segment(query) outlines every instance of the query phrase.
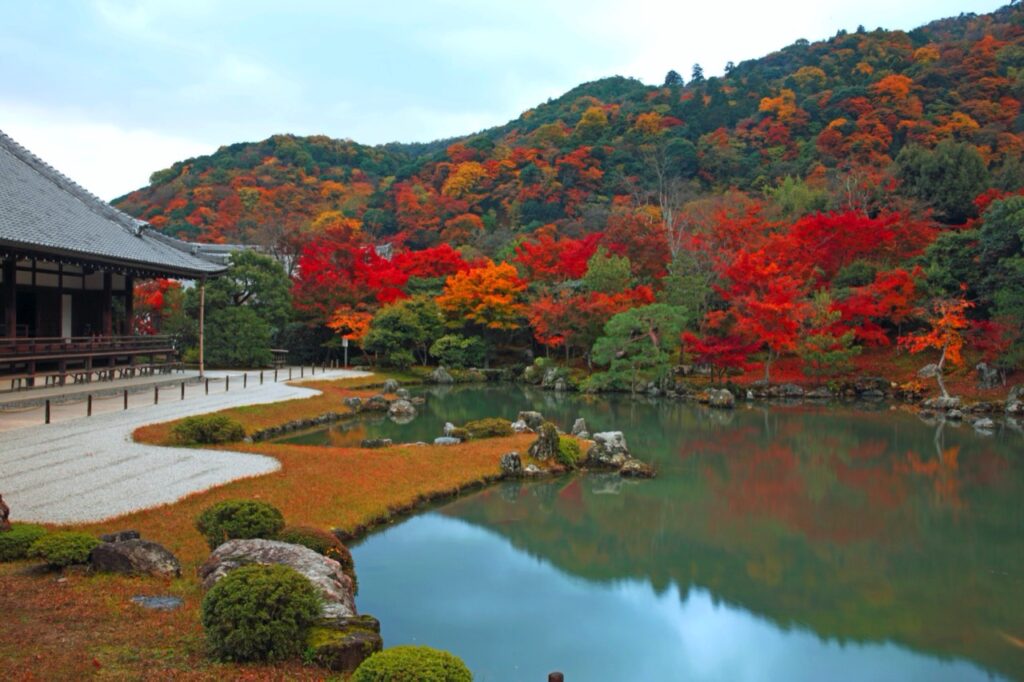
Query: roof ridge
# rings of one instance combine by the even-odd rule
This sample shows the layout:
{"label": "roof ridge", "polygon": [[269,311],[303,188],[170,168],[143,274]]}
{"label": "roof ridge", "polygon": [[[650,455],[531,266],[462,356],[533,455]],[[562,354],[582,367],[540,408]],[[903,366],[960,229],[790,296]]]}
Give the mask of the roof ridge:
{"label": "roof ridge", "polygon": [[121,211],[88,190],[48,163],[0,129],[0,145],[45,178],[72,195],[94,212],[115,222],[135,236],[139,236],[142,227],[149,224]]}

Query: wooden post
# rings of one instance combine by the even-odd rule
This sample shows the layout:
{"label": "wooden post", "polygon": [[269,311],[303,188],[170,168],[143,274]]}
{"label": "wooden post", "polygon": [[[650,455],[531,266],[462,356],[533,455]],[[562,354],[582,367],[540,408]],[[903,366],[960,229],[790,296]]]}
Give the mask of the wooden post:
{"label": "wooden post", "polygon": [[229,387],[230,377],[231,376],[227,375],[225,377],[225,391],[229,391]]}
{"label": "wooden post", "polygon": [[3,292],[5,308],[4,320],[6,336],[13,339],[16,335],[17,319],[16,274],[16,260],[13,258],[4,259],[3,266]]}
{"label": "wooden post", "polygon": [[261,370],[259,374],[259,384],[261,385],[263,384],[264,374],[263,370]]}
{"label": "wooden post", "polygon": [[45,403],[44,416],[44,424],[50,424],[51,420],[51,403],[49,399],[46,399]]}
{"label": "wooden post", "polygon": [[129,336],[133,334],[134,328],[134,277],[126,275],[125,278],[125,324],[124,335]]}
{"label": "wooden post", "polygon": [[200,378],[204,377],[204,334],[205,312],[205,277],[200,280],[200,285],[199,332],[199,374]]}
{"label": "wooden post", "polygon": [[185,383],[181,381],[180,390],[181,400],[185,400]]}
{"label": "wooden post", "polygon": [[[113,335],[112,322],[112,273],[108,270],[103,272],[102,312],[101,324],[102,328],[102,336],[109,337]],[[65,335],[70,337],[70,334]]]}
{"label": "wooden post", "polygon": [[159,386],[154,386],[154,405],[158,404],[159,400]]}
{"label": "wooden post", "polygon": [[123,393],[123,409],[126,410],[128,409],[128,391],[126,388]]}
{"label": "wooden post", "polygon": [[92,415],[93,404],[92,395],[88,393],[87,398],[87,417],[91,417]]}
{"label": "wooden post", "polygon": [[205,378],[205,392],[207,396],[209,393],[209,378]]}
{"label": "wooden post", "polygon": [[243,375],[243,388],[247,388],[247,372],[244,372]]}

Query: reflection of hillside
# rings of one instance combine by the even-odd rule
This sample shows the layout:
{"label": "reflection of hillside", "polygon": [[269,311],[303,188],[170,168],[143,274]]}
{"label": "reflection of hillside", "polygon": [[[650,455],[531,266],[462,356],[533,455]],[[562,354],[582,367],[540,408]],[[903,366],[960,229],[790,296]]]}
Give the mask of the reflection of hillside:
{"label": "reflection of hillside", "polygon": [[631,483],[603,477],[587,477],[535,484],[510,484],[455,503],[444,512],[500,532],[517,546],[574,574],[593,580],[645,579],[660,591],[675,582],[684,595],[690,586],[704,587],[717,597],[769,618],[782,626],[807,626],[824,638],[859,641],[891,640],[934,655],[966,657],[1003,674],[1022,675],[1024,650],[1011,642],[1024,638],[1024,582],[1021,578],[1024,481],[1020,467],[1011,468],[1011,443],[980,439],[969,433],[947,433],[939,439],[928,426],[894,414],[840,415],[801,410],[735,412],[735,424],[727,427],[690,415],[682,432],[649,432],[633,441],[671,445],[675,456],[661,461],[663,476],[651,482]]}

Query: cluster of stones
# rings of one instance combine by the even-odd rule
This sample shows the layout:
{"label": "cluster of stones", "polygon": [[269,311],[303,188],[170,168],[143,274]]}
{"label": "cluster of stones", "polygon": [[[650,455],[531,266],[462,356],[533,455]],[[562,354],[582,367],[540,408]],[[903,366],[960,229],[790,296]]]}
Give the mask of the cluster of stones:
{"label": "cluster of stones", "polygon": [[[570,433],[579,439],[592,441],[579,465],[588,470],[616,471],[624,477],[651,478],[656,474],[651,466],[633,457],[620,430],[590,434],[586,421],[582,418],[577,418]],[[525,411],[518,414],[516,421],[511,424],[516,433],[538,433],[538,438],[529,446],[528,455],[538,462],[551,462],[557,459],[560,433],[553,423],[546,421],[541,413],[534,411]],[[512,450],[501,457],[500,465],[504,477],[531,477],[563,472],[564,468],[556,465],[544,470],[532,463],[524,467],[520,453]]]}
{"label": "cluster of stones", "polygon": [[1024,417],[1024,384],[1011,389],[1005,402],[978,402],[966,404],[958,397],[952,396],[932,398],[921,402],[919,413],[925,419],[937,419],[952,422],[966,422],[981,434],[992,434],[998,426],[992,415],[1003,414],[1010,425],[1017,425],[1020,418]]}

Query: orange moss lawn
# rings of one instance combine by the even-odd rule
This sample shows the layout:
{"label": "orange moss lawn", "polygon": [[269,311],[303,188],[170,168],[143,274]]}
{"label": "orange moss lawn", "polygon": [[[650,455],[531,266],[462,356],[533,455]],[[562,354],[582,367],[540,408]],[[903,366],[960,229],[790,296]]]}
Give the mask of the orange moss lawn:
{"label": "orange moss lawn", "polygon": [[[199,614],[202,592],[195,574],[210,551],[192,523],[205,507],[224,499],[251,498],[267,501],[281,509],[288,524],[352,530],[429,496],[460,489],[497,477],[500,456],[511,449],[525,450],[533,438],[529,435],[475,441],[455,446],[402,446],[375,450],[262,443],[230,445],[231,450],[268,454],[283,464],[277,473],[242,480],[189,496],[181,502],[75,528],[96,534],[129,528],[139,530],[143,537],[163,544],[181,559],[183,578],[175,580],[98,575],[26,574],[32,564],[0,564],[0,612],[6,621],[0,635],[0,679],[79,679],[96,675],[118,679],[324,679],[324,670],[295,663],[268,666],[217,665],[206,658]],[[341,398],[351,395],[371,396],[384,377],[304,384],[322,390],[324,395],[272,404],[229,409],[223,412],[243,423],[247,432],[328,412],[342,412]],[[169,613],[146,611],[129,601],[136,594],[174,594],[184,599],[185,607]],[[169,423],[140,428],[135,438],[149,442],[167,442]]]}

